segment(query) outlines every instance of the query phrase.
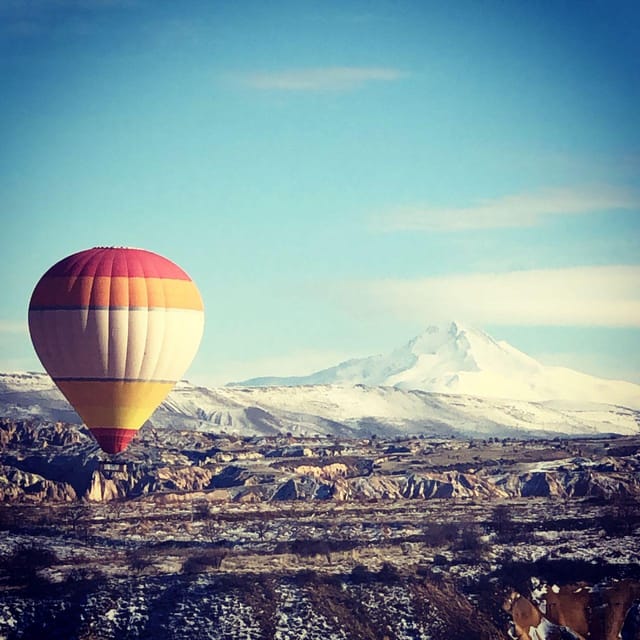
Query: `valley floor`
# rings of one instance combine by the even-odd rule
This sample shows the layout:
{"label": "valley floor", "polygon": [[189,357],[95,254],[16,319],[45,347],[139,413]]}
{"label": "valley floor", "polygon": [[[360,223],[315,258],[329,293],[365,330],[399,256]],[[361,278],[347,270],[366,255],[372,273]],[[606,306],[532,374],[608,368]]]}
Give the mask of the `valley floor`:
{"label": "valley floor", "polygon": [[0,638],[135,638],[438,638],[506,638],[511,623],[501,604],[510,588],[526,593],[541,582],[551,585],[582,581],[594,585],[625,578],[640,579],[637,561],[638,505],[621,502],[615,505],[591,500],[522,499],[506,502],[467,500],[398,500],[367,503],[297,502],[273,504],[203,503],[201,499],[165,504],[146,498],[119,503],[43,506],[4,506],[2,512],[3,575],[0,590]]}
{"label": "valley floor", "polygon": [[[637,561],[640,527],[639,437],[536,441],[431,439],[425,438],[347,440],[285,437],[253,439],[171,430],[141,437],[131,450],[131,460],[124,470],[100,465],[85,433],[51,424],[3,422],[3,440],[0,515],[0,639],[226,639],[500,640],[520,629],[522,602],[539,618],[528,620],[523,640],[587,637],[591,640],[640,639],[640,568]],[[562,598],[583,634],[558,636],[551,595]],[[520,608],[511,607],[516,593]]]}

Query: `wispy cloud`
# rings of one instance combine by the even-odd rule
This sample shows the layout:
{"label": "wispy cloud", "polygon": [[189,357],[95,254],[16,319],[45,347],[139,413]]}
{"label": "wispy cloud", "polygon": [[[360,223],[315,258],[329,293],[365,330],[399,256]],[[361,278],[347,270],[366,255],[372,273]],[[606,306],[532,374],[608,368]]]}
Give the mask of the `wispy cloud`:
{"label": "wispy cloud", "polygon": [[236,77],[244,84],[254,89],[263,90],[292,91],[308,91],[312,92],[325,91],[346,91],[359,88],[370,82],[395,81],[405,77],[406,73],[398,69],[381,67],[325,67],[271,72],[260,72],[244,74]]}
{"label": "wispy cloud", "polygon": [[357,305],[371,313],[390,313],[406,320],[413,319],[420,321],[459,318],[482,325],[567,326],[640,327],[640,266],[597,266],[444,276],[407,280],[385,279],[358,283],[349,289],[349,305]]}
{"label": "wispy cloud", "polygon": [[28,332],[28,326],[26,322],[14,321],[0,320],[0,334],[23,334]]}
{"label": "wispy cloud", "polygon": [[387,232],[409,230],[418,231],[458,231],[538,226],[546,222],[551,216],[585,214],[613,210],[640,210],[640,192],[606,185],[595,187],[576,187],[552,188],[503,196],[498,198],[482,200],[469,206],[459,207],[435,207],[427,205],[400,207],[376,216],[372,223],[375,229]]}
{"label": "wispy cloud", "polygon": [[640,383],[640,364],[635,361],[620,357],[618,353],[611,353],[597,349],[589,350],[589,345],[585,345],[586,351],[578,352],[574,351],[550,352],[541,351],[528,353],[541,363],[552,366],[567,367],[588,374],[611,379]]}
{"label": "wispy cloud", "polygon": [[313,349],[300,349],[283,354],[263,357],[249,360],[241,360],[226,362],[220,372],[212,371],[209,364],[206,371],[199,374],[196,370],[192,376],[206,384],[214,386],[221,386],[230,382],[238,382],[252,378],[268,376],[301,376],[330,367],[353,356],[352,354],[330,349],[317,350]]}

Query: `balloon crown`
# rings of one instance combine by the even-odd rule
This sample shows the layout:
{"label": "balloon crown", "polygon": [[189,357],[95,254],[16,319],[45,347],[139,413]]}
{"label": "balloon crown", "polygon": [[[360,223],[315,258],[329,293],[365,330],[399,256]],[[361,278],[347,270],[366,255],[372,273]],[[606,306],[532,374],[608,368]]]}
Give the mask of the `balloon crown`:
{"label": "balloon crown", "polygon": [[143,250],[145,250],[139,247],[126,246],[106,245],[102,245],[93,247],[95,249],[126,249]]}

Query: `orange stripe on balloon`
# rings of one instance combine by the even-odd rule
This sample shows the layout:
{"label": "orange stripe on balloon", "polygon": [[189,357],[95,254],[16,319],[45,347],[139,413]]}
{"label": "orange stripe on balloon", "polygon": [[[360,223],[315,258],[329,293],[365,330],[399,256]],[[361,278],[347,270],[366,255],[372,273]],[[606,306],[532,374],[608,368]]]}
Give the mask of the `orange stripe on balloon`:
{"label": "orange stripe on balloon", "polygon": [[159,308],[157,307],[203,310],[203,303],[199,292],[193,281],[162,278],[150,278],[117,276],[113,277],[105,276],[87,277],[63,276],[61,277],[45,277],[38,283],[31,299],[30,308],[55,308],[116,307],[121,308],[134,307]]}

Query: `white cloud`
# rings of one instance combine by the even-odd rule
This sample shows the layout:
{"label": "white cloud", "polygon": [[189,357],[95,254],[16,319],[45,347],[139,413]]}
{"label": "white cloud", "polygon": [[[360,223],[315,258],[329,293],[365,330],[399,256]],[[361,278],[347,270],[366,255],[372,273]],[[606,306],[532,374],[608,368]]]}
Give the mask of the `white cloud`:
{"label": "white cloud", "polygon": [[24,334],[28,333],[28,326],[26,321],[12,321],[0,320],[0,334]]}
{"label": "white cloud", "polygon": [[407,74],[395,68],[375,67],[327,67],[325,68],[313,68],[272,72],[262,72],[246,74],[239,77],[242,83],[252,88],[263,90],[298,91],[343,91],[359,88],[367,83],[377,81],[394,81],[403,77]]}
{"label": "white cloud", "polygon": [[203,384],[221,386],[229,382],[238,382],[252,378],[277,376],[282,377],[307,375],[316,371],[333,366],[353,356],[354,355],[332,350],[299,349],[280,355],[275,355],[249,360],[224,362],[223,369],[212,372],[210,365],[202,374],[195,370],[189,376]]}
{"label": "white cloud", "polygon": [[373,224],[378,230],[387,231],[413,230],[420,231],[461,231],[475,229],[489,229],[538,226],[548,220],[550,216],[585,214],[613,210],[625,210],[640,209],[640,192],[606,185],[602,185],[595,187],[578,187],[548,188],[533,192],[508,195],[492,199],[482,200],[470,206],[446,208],[427,206],[417,206],[399,207],[376,217]]}
{"label": "white cloud", "polygon": [[631,382],[640,383],[640,369],[635,362],[630,361],[626,362],[615,354],[610,354],[602,350],[597,352],[588,350],[584,352],[533,352],[529,354],[543,364],[570,368],[581,372],[600,377]]}
{"label": "white cloud", "polygon": [[367,312],[385,312],[410,320],[428,321],[457,318],[479,324],[510,325],[640,327],[640,266],[594,266],[559,269],[545,269],[499,273],[487,273],[443,276],[409,280],[387,279],[357,283],[349,292],[349,305],[358,305]]}

